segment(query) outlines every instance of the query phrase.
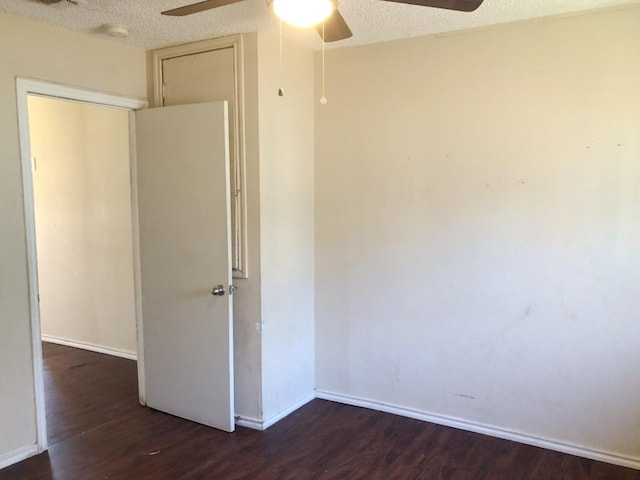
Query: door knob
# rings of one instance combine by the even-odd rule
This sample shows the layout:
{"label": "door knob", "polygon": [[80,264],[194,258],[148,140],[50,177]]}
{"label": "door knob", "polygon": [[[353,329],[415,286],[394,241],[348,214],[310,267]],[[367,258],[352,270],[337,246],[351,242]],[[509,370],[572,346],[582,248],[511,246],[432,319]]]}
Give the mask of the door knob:
{"label": "door knob", "polygon": [[214,296],[222,296],[224,295],[226,291],[223,285],[221,284],[219,284],[211,290],[211,294]]}

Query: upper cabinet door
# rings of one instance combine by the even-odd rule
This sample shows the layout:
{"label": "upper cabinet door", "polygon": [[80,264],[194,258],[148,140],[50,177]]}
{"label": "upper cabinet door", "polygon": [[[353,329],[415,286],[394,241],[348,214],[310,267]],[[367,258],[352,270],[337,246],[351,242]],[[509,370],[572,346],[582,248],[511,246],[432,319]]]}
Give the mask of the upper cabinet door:
{"label": "upper cabinet door", "polygon": [[244,151],[242,57],[242,40],[239,36],[226,39],[216,39],[187,45],[171,47],[155,51],[154,56],[156,64],[156,88],[159,94],[156,98],[161,105],[167,106],[224,100],[228,102],[229,124],[232,259],[233,276],[247,278],[246,240],[246,203],[244,187]]}

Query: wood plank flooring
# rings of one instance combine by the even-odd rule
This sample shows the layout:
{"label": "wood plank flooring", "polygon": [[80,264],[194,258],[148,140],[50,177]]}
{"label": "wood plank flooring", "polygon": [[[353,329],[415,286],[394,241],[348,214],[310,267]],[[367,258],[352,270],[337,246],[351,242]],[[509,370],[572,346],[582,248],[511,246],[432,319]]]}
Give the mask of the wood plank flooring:
{"label": "wood plank flooring", "polygon": [[44,344],[50,450],[1,471],[0,480],[27,479],[31,480],[166,479],[260,479],[271,480],[338,479],[513,480],[640,480],[640,472],[511,442],[395,416],[320,400],[315,400],[264,432],[240,428],[229,434],[138,406],[135,362],[50,344]]}
{"label": "wood plank flooring", "polygon": [[84,350],[43,342],[44,372],[48,438],[50,446],[132,413],[138,410],[137,395],[137,375],[135,362],[117,357],[98,354]]}

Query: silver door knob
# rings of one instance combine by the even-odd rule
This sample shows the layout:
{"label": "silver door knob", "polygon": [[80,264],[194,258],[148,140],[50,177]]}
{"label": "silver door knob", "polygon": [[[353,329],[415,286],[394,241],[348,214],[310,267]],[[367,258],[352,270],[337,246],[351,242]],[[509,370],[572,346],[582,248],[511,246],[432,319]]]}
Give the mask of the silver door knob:
{"label": "silver door knob", "polygon": [[223,285],[221,284],[219,285],[218,285],[211,290],[211,294],[214,296],[222,296],[224,295],[226,291]]}

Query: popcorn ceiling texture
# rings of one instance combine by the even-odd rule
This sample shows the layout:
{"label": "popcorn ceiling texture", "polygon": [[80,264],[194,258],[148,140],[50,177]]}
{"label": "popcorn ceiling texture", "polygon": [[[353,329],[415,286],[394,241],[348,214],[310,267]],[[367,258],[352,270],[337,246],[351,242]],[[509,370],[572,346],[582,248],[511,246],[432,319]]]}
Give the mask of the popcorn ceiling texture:
{"label": "popcorn ceiling texture", "polygon": [[[266,0],[249,0],[185,17],[169,17],[160,15],[161,11],[199,1],[195,0],[82,0],[75,6],[65,1],[51,5],[45,5],[35,0],[0,0],[0,12],[20,15],[88,34],[106,36],[99,30],[103,23],[115,23],[125,25],[131,33],[128,38],[115,40],[148,49],[238,33],[257,31],[278,32],[278,21],[266,5]],[[415,36],[449,32],[551,16],[572,14],[595,9],[640,5],[640,0],[487,0],[474,12],[466,13],[374,0],[339,0],[340,10],[354,33],[353,38],[329,44],[329,48],[359,45]],[[321,48],[320,39],[314,30],[298,31],[285,26],[287,40],[315,49]]]}

